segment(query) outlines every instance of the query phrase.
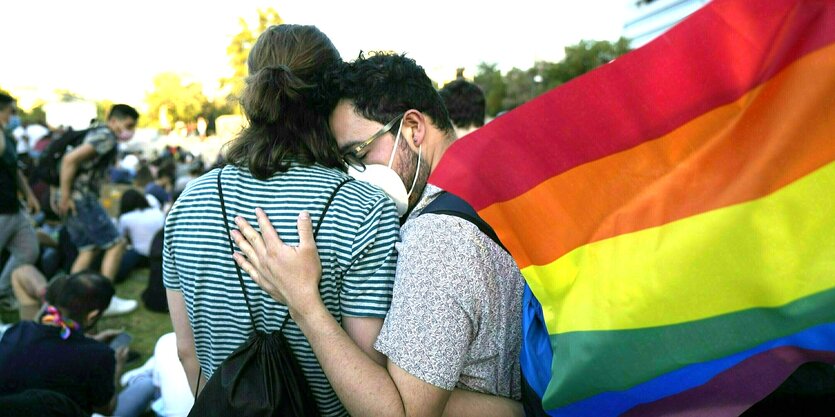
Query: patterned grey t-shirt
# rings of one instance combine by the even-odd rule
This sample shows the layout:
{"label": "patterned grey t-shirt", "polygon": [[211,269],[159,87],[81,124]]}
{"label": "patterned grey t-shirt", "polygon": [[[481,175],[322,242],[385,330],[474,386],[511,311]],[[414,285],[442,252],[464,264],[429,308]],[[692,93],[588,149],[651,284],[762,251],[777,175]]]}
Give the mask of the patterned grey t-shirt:
{"label": "patterned grey t-shirt", "polygon": [[376,349],[405,371],[426,382],[446,390],[460,388],[517,399],[521,397],[519,356],[521,345],[521,309],[524,284],[522,275],[512,257],[470,222],[453,216],[434,214],[418,215],[443,190],[428,184],[420,201],[401,229],[401,242],[397,246],[399,256],[391,306],[375,345]]}
{"label": "patterned grey t-shirt", "polygon": [[75,200],[84,197],[88,197],[98,199],[100,190],[102,186],[103,181],[107,175],[109,164],[104,163],[103,158],[113,158],[116,153],[113,152],[117,145],[117,139],[114,133],[106,126],[97,126],[89,131],[83,140],[82,144],[89,144],[93,146],[96,153],[95,157],[83,162],[79,167],[72,185],[72,195]]}

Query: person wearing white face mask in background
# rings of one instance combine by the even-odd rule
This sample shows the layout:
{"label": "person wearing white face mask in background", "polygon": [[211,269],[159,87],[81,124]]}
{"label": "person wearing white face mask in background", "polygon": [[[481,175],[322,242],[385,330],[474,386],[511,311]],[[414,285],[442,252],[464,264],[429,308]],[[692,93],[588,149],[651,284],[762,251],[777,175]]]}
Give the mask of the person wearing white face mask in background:
{"label": "person wearing white face mask in background", "polygon": [[511,416],[522,415],[519,356],[521,345],[521,311],[524,280],[512,257],[475,225],[459,217],[442,214],[420,214],[444,192],[426,181],[456,137],[442,100],[421,67],[412,60],[401,55],[379,54],[347,64],[334,76],[331,91],[338,92],[339,100],[330,116],[330,126],[353,176],[381,187],[395,202],[403,221],[392,303],[374,347],[388,359],[385,368],[369,360],[325,311],[318,291],[319,261],[309,222],[299,221],[299,247],[284,245],[264,217],[259,219],[261,235],[244,222],[233,234],[245,257],[236,255],[236,260],[264,290],[280,302],[287,304],[291,315],[306,336],[330,382],[351,415],[422,416]]}
{"label": "person wearing white face mask in background", "polygon": [[[55,211],[64,218],[72,243],[78,248],[79,254],[72,266],[71,273],[81,272],[89,268],[99,251],[105,251],[101,267],[101,275],[107,277],[111,282],[115,279],[126,245],[125,239],[119,235],[118,231],[99,201],[99,193],[108,168],[115,162],[118,142],[128,142],[133,136],[139,115],[135,109],[125,104],[116,104],[111,108],[106,124],[95,126],[88,131],[80,144],[66,153],[61,160],[60,171],[60,188],[58,194],[58,203]],[[112,315],[128,313],[136,309],[138,305],[137,300],[127,300],[114,296],[104,315]]]}

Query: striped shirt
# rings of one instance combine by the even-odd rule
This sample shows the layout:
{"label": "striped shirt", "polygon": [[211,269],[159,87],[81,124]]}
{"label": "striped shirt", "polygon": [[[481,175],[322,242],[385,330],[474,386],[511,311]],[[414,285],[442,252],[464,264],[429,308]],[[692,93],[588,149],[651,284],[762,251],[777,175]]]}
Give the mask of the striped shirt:
{"label": "striped shirt", "polygon": [[[209,378],[223,360],[251,335],[252,327],[229,248],[217,190],[217,169],[190,183],[171,210],[165,225],[163,263],[164,284],[169,290],[182,291],[193,332],[196,351],[204,374]],[[325,216],[317,237],[317,244],[323,270],[320,291],[326,306],[339,322],[343,316],[384,318],[390,303],[395,272],[399,222],[395,206],[380,190],[360,181],[350,181],[339,190]],[[234,217],[241,216],[258,229],[254,211],[258,206],[266,212],[283,241],[291,245],[299,244],[295,221],[302,210],[309,210],[315,228],[321,218],[326,202],[338,184],[346,178],[346,174],[317,166],[294,165],[285,173],[278,173],[265,181],[255,180],[248,171],[232,166],[222,168],[222,186],[230,228],[234,228]],[[335,394],[303,334],[295,323],[289,318],[283,332],[303,370],[323,416],[340,416],[348,414]],[[242,271],[257,329],[268,332],[277,330],[289,311],[257,286],[247,273]]]}

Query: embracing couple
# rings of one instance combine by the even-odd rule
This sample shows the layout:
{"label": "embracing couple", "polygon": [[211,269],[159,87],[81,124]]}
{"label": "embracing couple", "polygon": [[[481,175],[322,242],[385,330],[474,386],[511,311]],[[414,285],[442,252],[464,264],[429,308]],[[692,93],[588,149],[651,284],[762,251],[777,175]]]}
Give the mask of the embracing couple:
{"label": "embracing couple", "polygon": [[[180,357],[192,388],[203,386],[215,370],[249,335],[253,327],[269,333],[280,328],[300,366],[321,415],[439,416],[443,415],[504,416],[522,415],[519,359],[523,278],[512,258],[474,224],[456,216],[420,213],[444,191],[426,182],[456,136],[441,98],[422,68],[403,55],[381,54],[344,63],[330,40],[313,26],[282,25],[269,28],[255,43],[248,58],[249,76],[240,102],[249,124],[226,150],[227,164],[192,182],[171,210],[165,227],[164,278]],[[241,266],[249,308],[239,283],[235,263]],[[236,243],[234,261],[230,252],[230,237]]]}

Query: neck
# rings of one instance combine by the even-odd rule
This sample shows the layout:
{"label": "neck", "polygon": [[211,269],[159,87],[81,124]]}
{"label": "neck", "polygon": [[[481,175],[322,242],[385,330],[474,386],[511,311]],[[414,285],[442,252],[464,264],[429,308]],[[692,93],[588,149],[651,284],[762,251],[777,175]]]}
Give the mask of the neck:
{"label": "neck", "polygon": [[53,306],[49,305],[39,320],[40,323],[46,325],[63,328],[61,337],[66,339],[72,331],[75,331],[83,333],[83,327],[80,322],[73,320],[63,311]]}
{"label": "neck", "polygon": [[455,139],[454,137],[442,136],[438,140],[430,153],[432,155],[425,155],[428,160],[430,168],[430,174],[434,171],[437,165],[438,165],[447,149],[451,146]]}

